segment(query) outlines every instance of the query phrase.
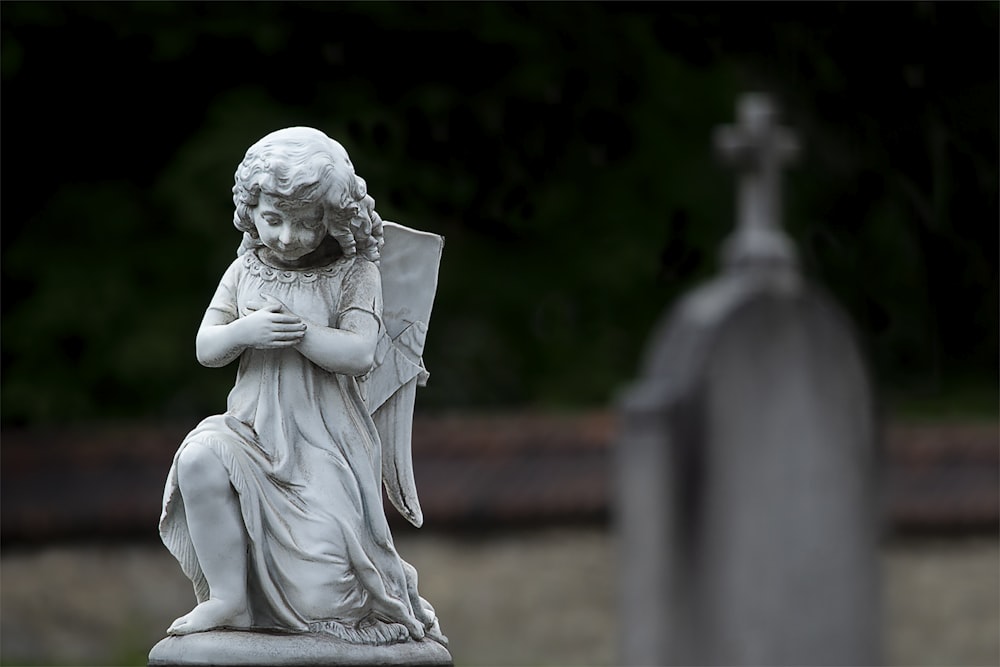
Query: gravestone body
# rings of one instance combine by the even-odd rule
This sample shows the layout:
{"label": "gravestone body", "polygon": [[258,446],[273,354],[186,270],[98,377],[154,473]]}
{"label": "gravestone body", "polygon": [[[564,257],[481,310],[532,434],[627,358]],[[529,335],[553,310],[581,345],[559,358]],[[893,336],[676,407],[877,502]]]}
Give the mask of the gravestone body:
{"label": "gravestone body", "polygon": [[766,97],[755,95],[742,99],[739,126],[720,130],[716,138],[722,155],[741,169],[738,227],[724,247],[724,271],[678,303],[652,336],[639,380],[621,397],[618,457],[622,590],[622,660],[624,664],[721,664],[738,665],[875,664],[879,659],[879,592],[872,399],[866,372],[848,322],[827,296],[801,279],[793,246],[779,228],[778,168],[795,153],[795,138],[773,123],[773,111]]}

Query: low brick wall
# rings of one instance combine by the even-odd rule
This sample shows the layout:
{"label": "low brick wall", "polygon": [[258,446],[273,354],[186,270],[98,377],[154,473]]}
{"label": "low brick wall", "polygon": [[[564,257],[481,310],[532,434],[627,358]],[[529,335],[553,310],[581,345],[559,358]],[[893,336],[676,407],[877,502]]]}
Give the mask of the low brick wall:
{"label": "low brick wall", "polygon": [[[515,413],[484,415],[417,416],[414,426],[414,466],[428,529],[541,525],[572,522],[595,523],[607,521],[613,500],[614,416],[605,412],[564,415]],[[109,424],[70,429],[5,430],[2,434],[3,483],[0,487],[0,526],[4,543],[84,537],[155,537],[164,480],[177,445],[194,424]],[[953,423],[945,424],[890,424],[883,437],[885,513],[890,529],[900,531],[995,531],[1000,520],[1000,452],[997,423]],[[390,510],[391,521],[404,521]]]}

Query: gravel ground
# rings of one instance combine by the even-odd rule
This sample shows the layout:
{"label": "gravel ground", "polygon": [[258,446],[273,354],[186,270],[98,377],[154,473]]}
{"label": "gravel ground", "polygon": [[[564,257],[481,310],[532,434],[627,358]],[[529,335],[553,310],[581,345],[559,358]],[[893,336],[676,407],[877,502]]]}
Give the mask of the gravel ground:
{"label": "gravel ground", "polygon": [[[436,607],[458,665],[614,665],[615,649],[614,545],[607,533],[599,529],[577,528],[460,537],[450,534],[406,532],[395,537],[400,553],[421,572],[421,591]],[[0,565],[0,662],[5,665],[144,665],[146,654],[173,618],[189,610],[193,603],[191,587],[165,549],[155,544],[129,545],[54,546],[31,550],[6,549]],[[961,539],[893,541],[884,548],[886,603],[885,647],[887,663],[898,665],[1000,665],[1000,551],[996,538]]]}

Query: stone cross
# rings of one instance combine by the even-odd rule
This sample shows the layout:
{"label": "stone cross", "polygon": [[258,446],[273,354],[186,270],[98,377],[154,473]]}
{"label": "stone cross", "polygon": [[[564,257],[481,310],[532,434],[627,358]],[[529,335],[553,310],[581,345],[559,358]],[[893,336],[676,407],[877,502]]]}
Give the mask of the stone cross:
{"label": "stone cross", "polygon": [[797,139],[793,132],[776,124],[777,115],[773,104],[767,96],[759,94],[748,94],[741,99],[738,111],[738,124],[719,127],[714,137],[716,150],[720,157],[739,172],[738,205],[738,226],[725,252],[727,262],[734,263],[765,261],[789,262],[794,260],[794,249],[781,228],[781,168],[798,156],[799,148]]}
{"label": "stone cross", "polygon": [[847,319],[833,303],[799,277],[792,244],[778,227],[778,167],[794,152],[792,134],[775,127],[769,100],[753,95],[742,102],[740,126],[717,133],[724,154],[741,167],[739,225],[727,245],[727,269],[683,298],[651,335],[639,379],[624,392],[619,403],[617,527],[620,547],[622,665],[713,664],[741,665],[877,664],[879,657],[879,612],[874,436],[871,391],[863,362]]}

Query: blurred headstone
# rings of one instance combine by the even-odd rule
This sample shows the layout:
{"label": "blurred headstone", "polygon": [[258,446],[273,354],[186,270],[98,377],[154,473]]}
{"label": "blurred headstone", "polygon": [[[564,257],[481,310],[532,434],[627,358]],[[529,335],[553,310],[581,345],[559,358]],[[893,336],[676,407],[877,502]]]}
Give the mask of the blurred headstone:
{"label": "blurred headstone", "polygon": [[821,291],[802,280],[793,244],[782,231],[780,217],[780,168],[798,152],[795,137],[779,125],[769,98],[754,93],[740,99],[737,125],[718,129],[715,139],[721,157],[739,171],[738,226],[723,248],[723,272],[682,299],[652,335],[639,379],[623,394],[619,406],[618,513],[622,586],[622,663],[634,665],[669,664],[782,665],[830,664],[871,665],[880,661],[880,622],[873,410],[869,381],[848,320]]}

